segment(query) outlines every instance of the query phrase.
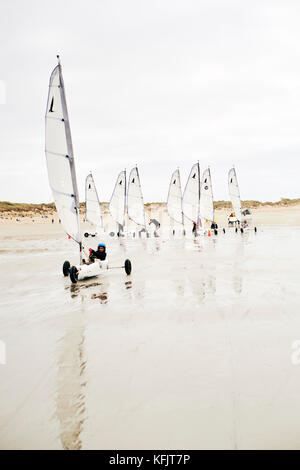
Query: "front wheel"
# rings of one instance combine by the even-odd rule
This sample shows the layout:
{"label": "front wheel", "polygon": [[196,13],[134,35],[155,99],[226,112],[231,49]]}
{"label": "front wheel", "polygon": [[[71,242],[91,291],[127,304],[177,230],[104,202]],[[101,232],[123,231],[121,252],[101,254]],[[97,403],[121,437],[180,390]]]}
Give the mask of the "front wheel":
{"label": "front wheel", "polygon": [[65,261],[63,265],[63,273],[66,278],[69,275],[70,271],[70,263],[69,261]]}
{"label": "front wheel", "polygon": [[130,275],[132,268],[131,261],[128,259],[126,259],[124,265],[125,271],[127,275]]}
{"label": "front wheel", "polygon": [[72,283],[77,283],[78,279],[78,271],[76,267],[74,266],[72,266],[70,270],[70,278]]}

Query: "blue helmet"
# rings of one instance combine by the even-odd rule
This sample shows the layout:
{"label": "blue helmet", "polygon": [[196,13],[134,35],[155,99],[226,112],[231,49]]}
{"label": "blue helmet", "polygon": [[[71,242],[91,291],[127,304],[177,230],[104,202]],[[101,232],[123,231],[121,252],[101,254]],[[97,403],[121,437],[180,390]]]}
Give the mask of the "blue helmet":
{"label": "blue helmet", "polygon": [[103,243],[99,243],[97,247],[98,250],[101,246],[102,247],[106,250],[106,245]]}

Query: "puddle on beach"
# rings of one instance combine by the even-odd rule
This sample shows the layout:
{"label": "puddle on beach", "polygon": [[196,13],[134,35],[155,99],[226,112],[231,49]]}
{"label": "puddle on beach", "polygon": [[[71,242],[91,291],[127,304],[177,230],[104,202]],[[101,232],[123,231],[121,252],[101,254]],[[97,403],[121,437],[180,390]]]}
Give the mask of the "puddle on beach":
{"label": "puddle on beach", "polygon": [[209,238],[168,240],[155,239],[135,240],[112,240],[108,242],[108,251],[112,264],[118,265],[130,257],[133,267],[132,275],[127,277],[123,269],[108,271],[105,275],[72,285],[61,273],[64,260],[77,261],[74,245],[60,238],[25,240],[2,240],[0,339],[6,347],[6,365],[0,363],[0,448],[19,449],[44,448],[58,449],[159,448],[299,448],[300,416],[298,393],[300,382],[300,366],[293,365],[291,358],[293,341],[300,340],[299,242],[300,228],[267,227],[257,233],[236,234],[232,232]]}

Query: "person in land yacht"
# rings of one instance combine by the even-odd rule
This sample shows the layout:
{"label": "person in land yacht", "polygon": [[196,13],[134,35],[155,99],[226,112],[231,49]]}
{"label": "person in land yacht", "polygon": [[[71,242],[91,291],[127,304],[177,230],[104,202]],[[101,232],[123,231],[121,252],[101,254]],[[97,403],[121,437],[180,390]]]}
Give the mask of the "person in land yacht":
{"label": "person in land yacht", "polygon": [[99,243],[96,251],[92,249],[89,249],[89,260],[88,264],[93,263],[94,263],[95,259],[97,259],[101,261],[104,261],[106,258],[106,245],[103,243]]}

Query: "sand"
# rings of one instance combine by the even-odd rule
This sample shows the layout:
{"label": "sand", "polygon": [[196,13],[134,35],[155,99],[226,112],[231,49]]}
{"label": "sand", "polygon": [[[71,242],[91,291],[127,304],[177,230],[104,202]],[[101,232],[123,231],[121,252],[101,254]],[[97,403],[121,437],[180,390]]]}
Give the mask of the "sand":
{"label": "sand", "polygon": [[[298,392],[300,385],[300,366],[292,361],[293,345],[300,337],[299,303],[300,207],[253,209],[253,223],[259,228],[256,235],[253,229],[242,235],[229,230],[214,237],[177,239],[153,238],[140,240],[107,238],[110,263],[117,265],[126,258],[132,259],[133,272],[128,278],[122,270],[107,271],[107,275],[74,285],[61,274],[63,260],[77,261],[77,248],[66,236],[58,223],[45,219],[15,221],[0,219],[1,262],[0,339],[6,348],[6,364],[0,364],[0,449],[190,449],[299,449],[300,415]],[[219,226],[226,222],[227,211],[217,211]],[[163,210],[156,218],[166,220]],[[87,245],[97,242],[89,238]]]}

